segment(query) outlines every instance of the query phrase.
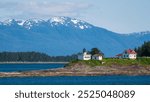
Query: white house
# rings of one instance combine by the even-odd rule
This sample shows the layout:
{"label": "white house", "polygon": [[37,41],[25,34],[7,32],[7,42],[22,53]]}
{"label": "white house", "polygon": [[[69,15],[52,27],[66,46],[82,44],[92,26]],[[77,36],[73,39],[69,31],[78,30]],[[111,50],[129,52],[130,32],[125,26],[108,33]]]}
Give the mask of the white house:
{"label": "white house", "polygon": [[121,54],[116,55],[118,59],[119,58],[123,58],[132,59],[136,59],[137,57],[137,53],[133,50],[130,49],[126,50]]}
{"label": "white house", "polygon": [[81,60],[91,60],[91,54],[88,54],[86,51],[78,55],[78,59]]}
{"label": "white house", "polygon": [[92,56],[92,60],[102,60],[102,55],[98,54],[96,54]]}

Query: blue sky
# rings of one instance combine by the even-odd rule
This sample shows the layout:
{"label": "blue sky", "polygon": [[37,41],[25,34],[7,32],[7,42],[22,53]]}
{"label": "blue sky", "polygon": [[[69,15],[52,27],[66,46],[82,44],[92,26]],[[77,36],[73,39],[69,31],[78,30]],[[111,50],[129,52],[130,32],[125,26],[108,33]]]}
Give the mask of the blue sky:
{"label": "blue sky", "polygon": [[88,22],[94,25],[101,27],[106,28],[112,31],[122,33],[129,33],[150,30],[150,0],[0,0],[0,20],[13,19],[11,18],[18,19],[29,19],[34,18],[47,19],[53,16],[66,16],[80,19]]}

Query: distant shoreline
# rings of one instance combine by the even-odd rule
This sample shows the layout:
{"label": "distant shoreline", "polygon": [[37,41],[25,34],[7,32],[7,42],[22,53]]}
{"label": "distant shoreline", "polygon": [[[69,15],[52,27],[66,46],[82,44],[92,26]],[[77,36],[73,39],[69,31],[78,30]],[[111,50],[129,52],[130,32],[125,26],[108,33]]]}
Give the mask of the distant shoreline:
{"label": "distant shoreline", "polygon": [[70,62],[0,62],[0,64],[68,64]]}

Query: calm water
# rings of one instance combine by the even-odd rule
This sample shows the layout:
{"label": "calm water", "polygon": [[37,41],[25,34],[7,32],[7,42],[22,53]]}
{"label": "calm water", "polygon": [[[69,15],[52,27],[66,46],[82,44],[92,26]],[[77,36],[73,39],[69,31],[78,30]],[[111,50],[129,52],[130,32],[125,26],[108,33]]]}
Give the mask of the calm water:
{"label": "calm water", "polygon": [[59,68],[64,67],[65,64],[0,64],[0,72],[11,72],[20,71],[24,71],[39,70],[48,69],[55,68]]}
{"label": "calm water", "polygon": [[[59,76],[61,77],[56,76],[54,77],[14,77],[4,78],[0,78],[0,85],[150,85],[150,76]],[[64,66],[64,64],[0,64],[0,72],[7,72],[20,71],[37,70],[47,69],[54,68],[59,68]]]}
{"label": "calm water", "polygon": [[58,77],[58,76],[56,77],[27,77],[17,78],[19,77],[11,78],[0,78],[0,84],[3,85],[150,85],[150,76],[83,76],[85,77],[81,76],[62,76]]}

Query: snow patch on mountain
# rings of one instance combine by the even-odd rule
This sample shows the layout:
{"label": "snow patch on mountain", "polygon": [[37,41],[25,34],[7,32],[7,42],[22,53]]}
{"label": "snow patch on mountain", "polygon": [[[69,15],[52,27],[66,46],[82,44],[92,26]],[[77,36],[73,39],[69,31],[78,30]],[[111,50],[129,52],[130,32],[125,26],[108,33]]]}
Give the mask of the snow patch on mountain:
{"label": "snow patch on mountain", "polygon": [[80,30],[88,29],[92,27],[93,26],[88,23],[84,22],[84,21],[73,18],[74,19],[67,17],[53,17],[47,20],[36,19],[22,20],[18,20],[10,19],[6,20],[1,23],[0,24],[3,25],[7,25],[11,26],[12,24],[16,24],[27,29],[30,29],[35,26],[39,26],[43,23],[44,25],[44,23],[50,25],[51,27],[60,26],[58,25],[69,27],[67,26],[73,27],[77,29],[82,29]]}
{"label": "snow patch on mountain", "polygon": [[78,20],[74,19],[70,20],[75,24],[76,24],[80,21]]}
{"label": "snow patch on mountain", "polygon": [[28,19],[30,20],[22,21],[22,26],[28,29],[31,29],[31,27],[39,25],[41,25],[39,24],[46,21],[39,19]]}
{"label": "snow patch on mountain", "polygon": [[141,35],[145,35],[150,34],[150,31],[142,31],[144,32],[135,33]]}
{"label": "snow patch on mountain", "polygon": [[137,37],[148,35],[150,35],[150,31],[143,31],[141,32],[137,32],[126,34],[124,35],[129,36],[131,35]]}
{"label": "snow patch on mountain", "polygon": [[78,26],[82,29],[84,29],[84,26]]}
{"label": "snow patch on mountain", "polygon": [[11,25],[13,20],[12,19],[8,19],[2,22],[4,26],[5,25]]}
{"label": "snow patch on mountain", "polygon": [[56,22],[54,23],[59,23],[64,24],[65,20],[64,17],[54,17],[50,19],[51,23]]}
{"label": "snow patch on mountain", "polygon": [[19,22],[18,20],[18,25],[23,26],[25,22],[25,20],[20,20]]}
{"label": "snow patch on mountain", "polygon": [[28,29],[30,29],[33,25],[34,22],[28,20],[24,22],[23,26]]}

